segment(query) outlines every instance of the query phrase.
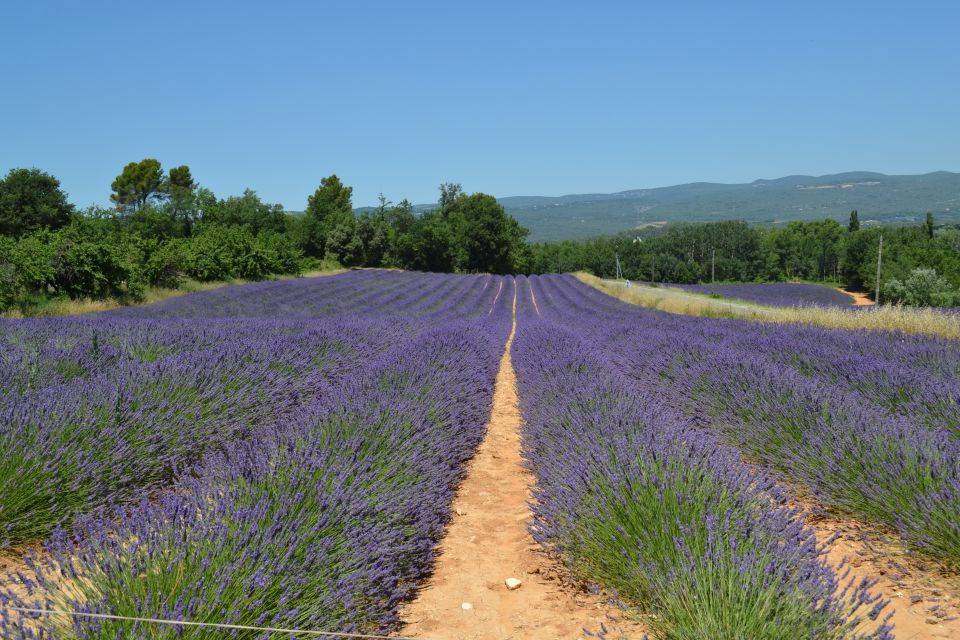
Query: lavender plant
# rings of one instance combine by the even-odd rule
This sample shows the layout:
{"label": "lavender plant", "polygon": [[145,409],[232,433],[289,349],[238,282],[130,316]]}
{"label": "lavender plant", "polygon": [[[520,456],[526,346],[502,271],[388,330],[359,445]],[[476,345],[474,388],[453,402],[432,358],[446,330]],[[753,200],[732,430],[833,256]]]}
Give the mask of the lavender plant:
{"label": "lavender plant", "polygon": [[[248,438],[231,441],[178,473],[170,490],[156,495],[141,490],[134,501],[99,514],[81,516],[76,527],[58,529],[46,545],[47,558],[32,561],[36,578],[26,580],[31,593],[26,598],[8,590],[2,598],[21,604],[38,604],[114,614],[312,629],[386,631],[396,624],[396,606],[429,570],[434,544],[448,518],[450,501],[466,460],[482,438],[498,362],[509,327],[511,297],[496,295],[490,281],[482,278],[435,280],[424,276],[424,284],[441,284],[439,295],[417,291],[418,330],[381,310],[386,323],[399,323],[410,335],[384,348],[308,402],[300,404],[287,422],[258,425]],[[0,625],[3,637],[154,638],[208,637],[209,631],[125,622],[43,619],[8,616]],[[267,637],[257,633],[237,633],[237,637]]]}
{"label": "lavender plant", "polygon": [[[185,296],[160,305],[103,314],[98,318],[7,321],[0,339],[0,378],[6,382],[0,403],[0,548],[41,541],[57,525],[69,523],[74,517],[131,498],[140,488],[155,489],[169,484],[180,469],[197,461],[207,450],[218,451],[233,441],[248,439],[255,427],[284,424],[304,405],[325,394],[345,376],[378,353],[452,319],[485,317],[495,297],[487,278],[389,273],[376,277],[368,273],[353,273],[334,278],[265,283]],[[200,323],[192,318],[206,309],[212,315]]]}
{"label": "lavender plant", "polygon": [[959,389],[957,376],[960,345],[950,341],[876,332],[859,334],[802,327],[757,325],[746,322],[675,316],[624,305],[571,279],[539,278],[533,281],[540,310],[582,335],[588,335],[634,387],[657,396],[705,429],[722,435],[750,459],[759,462],[801,490],[809,492],[825,505],[898,530],[908,544],[951,564],[960,561],[960,469],[957,464]]}
{"label": "lavender plant", "polygon": [[853,304],[853,299],[848,295],[836,289],[825,285],[801,283],[737,283],[733,284],[668,284],[663,286],[682,289],[686,291],[774,306],[816,306],[848,307]]}
{"label": "lavender plant", "polygon": [[736,452],[655,398],[625,383],[605,356],[581,336],[541,318],[529,303],[523,304],[514,357],[525,422],[524,453],[537,478],[534,536],[556,551],[581,575],[616,590],[621,598],[657,614],[645,622],[657,638],[815,638],[891,637],[889,625],[878,621],[873,632],[863,635],[855,631],[864,618],[876,619],[886,603],[871,595],[869,582],[847,584],[824,563],[812,531],[804,527],[793,510],[780,506],[786,498],[771,480],[742,464]]}

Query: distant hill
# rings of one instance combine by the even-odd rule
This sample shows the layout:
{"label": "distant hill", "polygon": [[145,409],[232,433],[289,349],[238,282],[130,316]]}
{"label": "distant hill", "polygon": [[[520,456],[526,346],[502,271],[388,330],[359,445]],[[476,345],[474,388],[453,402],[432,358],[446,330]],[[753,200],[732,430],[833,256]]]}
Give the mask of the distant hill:
{"label": "distant hill", "polygon": [[[859,209],[862,224],[908,224],[921,221],[927,211],[932,211],[940,222],[960,222],[960,173],[941,171],[922,175],[890,175],[868,172],[853,172],[815,177],[799,175],[741,184],[727,184],[702,182],[647,189],[636,189],[607,194],[578,194],[555,197],[537,196],[513,196],[499,199],[509,213],[530,230],[530,240],[537,241],[584,238],[675,222],[695,222],[738,219],[761,225],[777,225],[796,220],[808,220],[829,217],[845,222],[851,209]],[[418,212],[437,205],[417,205]]]}
{"label": "distant hill", "polygon": [[853,172],[824,176],[792,176],[743,184],[696,183],[649,189],[638,189],[609,194],[590,194],[555,197],[522,196],[501,198],[500,202],[517,220],[531,230],[530,239],[536,241],[582,238],[619,232],[638,227],[674,222],[699,222],[726,219],[740,219],[763,225],[775,225],[793,221],[832,217],[845,222],[851,209],[858,209],[862,223],[913,223],[924,219],[926,211],[932,211],[940,222],[960,222],[960,173],[938,172],[921,175],[896,176],[866,172]]}

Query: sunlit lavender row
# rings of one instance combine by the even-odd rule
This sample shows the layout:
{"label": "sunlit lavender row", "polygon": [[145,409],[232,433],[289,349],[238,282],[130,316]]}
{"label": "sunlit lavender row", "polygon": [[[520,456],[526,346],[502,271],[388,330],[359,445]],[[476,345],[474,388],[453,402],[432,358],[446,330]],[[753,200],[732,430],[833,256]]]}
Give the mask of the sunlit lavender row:
{"label": "sunlit lavender row", "polygon": [[[170,414],[161,421],[154,406],[143,412],[151,421],[103,421],[82,425],[93,434],[71,443],[73,452],[50,450],[63,458],[84,453],[85,446],[110,453],[90,456],[92,468],[78,467],[77,479],[51,478],[52,494],[69,481],[88,490],[76,496],[72,523],[52,515],[45,524],[57,527],[26,575],[13,580],[5,597],[16,603],[171,619],[296,628],[374,631],[394,628],[397,607],[428,571],[463,465],[483,436],[496,369],[510,326],[513,282],[508,279],[387,273],[259,285],[183,298],[152,310],[160,319],[131,320],[147,308],[31,333],[20,324],[13,329],[38,338],[32,361],[53,369],[69,356],[84,364],[42,387],[66,395],[93,381],[120,392],[173,384],[162,373],[183,374],[174,364],[190,354],[193,370],[204,370],[197,358],[230,362],[230,348],[244,352],[241,365],[213,376],[219,385],[211,394],[219,397],[229,389],[247,404],[226,415],[191,403],[203,393],[163,394]],[[153,625],[7,617],[3,637],[203,637],[203,633]],[[18,404],[39,391],[26,374],[25,355],[8,367],[10,378],[22,380],[19,391],[4,400],[22,415],[33,405]],[[192,333],[189,320],[205,308],[245,320],[206,320]],[[133,459],[139,466],[120,481],[111,476],[119,461]],[[110,459],[121,433],[136,450]],[[132,352],[149,343],[159,355],[145,363]],[[133,372],[151,366],[147,384],[123,370],[127,363]],[[202,427],[174,421],[181,414],[204,418]],[[110,373],[95,374],[91,363],[110,361]],[[350,310],[351,322],[338,319],[340,305]],[[26,504],[22,519],[34,514]]]}
{"label": "sunlit lavender row", "polygon": [[783,282],[779,283],[694,284],[665,284],[661,286],[682,289],[693,293],[697,293],[773,306],[809,306],[848,307],[853,305],[853,299],[850,295],[829,286],[816,284]]}
{"label": "sunlit lavender row", "polygon": [[540,310],[580,335],[589,336],[626,380],[642,391],[652,393],[703,429],[719,434],[736,446],[748,460],[762,463],[799,494],[807,493],[822,504],[898,531],[910,546],[952,564],[960,560],[960,343],[888,332],[846,332],[787,325],[764,325],[667,314],[624,305],[567,277],[533,278],[533,287]]}
{"label": "sunlit lavender row", "polygon": [[[605,326],[567,328],[562,322],[578,315],[569,308],[556,304],[536,278],[535,307],[526,279],[519,286],[518,325],[514,359],[525,421],[524,453],[537,478],[534,535],[583,577],[614,590],[629,605],[657,615],[644,621],[658,638],[889,638],[890,629],[879,616],[886,603],[871,593],[871,581],[850,582],[823,562],[813,531],[803,525],[796,511],[782,506],[788,497],[771,479],[744,464],[736,450],[677,411],[652,388],[639,388],[624,377],[594,338]],[[557,280],[561,286],[576,286],[571,281]]]}
{"label": "sunlit lavender row", "polygon": [[[202,453],[248,437],[252,427],[286,423],[298,408],[325,394],[330,385],[377,354],[418,333],[462,317],[482,317],[496,296],[494,279],[420,275],[355,273],[336,278],[268,283],[197,294],[159,305],[104,314],[97,318],[6,321],[0,342],[0,445],[5,454],[0,462],[0,546],[29,544],[74,516],[129,497],[137,488],[158,486],[170,481],[178,468],[196,461]],[[199,313],[210,313],[199,322],[193,318]]]}

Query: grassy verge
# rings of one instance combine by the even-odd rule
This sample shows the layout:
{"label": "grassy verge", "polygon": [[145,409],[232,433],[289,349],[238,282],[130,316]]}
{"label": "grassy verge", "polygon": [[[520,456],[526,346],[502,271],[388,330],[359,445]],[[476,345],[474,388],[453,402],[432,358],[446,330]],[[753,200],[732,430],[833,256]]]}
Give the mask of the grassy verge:
{"label": "grassy verge", "polygon": [[[51,298],[45,297],[37,298],[21,309],[13,309],[0,314],[1,318],[47,317],[84,314],[105,311],[131,305],[151,304],[187,294],[215,289],[231,285],[245,284],[251,281],[240,279],[206,282],[188,279],[178,288],[149,287],[146,291],[143,299],[136,302],[118,298],[96,299],[87,298],[73,299],[62,297]],[[287,275],[273,276],[272,280],[285,280],[298,277],[315,277],[340,274],[346,270],[337,264],[322,264],[320,269],[303,272],[299,276]]]}
{"label": "grassy verge", "polygon": [[960,339],[960,314],[950,314],[936,309],[885,305],[855,310],[814,307],[774,307],[744,302],[735,302],[670,288],[639,285],[625,286],[621,283],[607,281],[585,273],[576,273],[576,277],[584,283],[625,302],[678,314],[741,319],[775,323],[796,323],[832,329],[900,331],[908,333]]}

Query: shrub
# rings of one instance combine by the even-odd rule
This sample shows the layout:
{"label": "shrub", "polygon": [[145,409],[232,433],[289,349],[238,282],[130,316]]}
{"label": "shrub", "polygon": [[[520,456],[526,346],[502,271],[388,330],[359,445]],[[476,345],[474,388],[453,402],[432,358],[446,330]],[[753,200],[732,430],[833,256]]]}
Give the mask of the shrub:
{"label": "shrub", "polygon": [[190,276],[201,281],[225,280],[237,277],[239,256],[249,252],[254,238],[248,230],[222,225],[206,225],[199,234],[189,240],[187,271]]}
{"label": "shrub", "polygon": [[269,273],[286,274],[295,274],[299,273],[301,261],[303,257],[301,252],[295,248],[287,236],[271,231],[261,231],[256,238],[257,244],[268,260]]}
{"label": "shrub", "polygon": [[15,268],[22,285],[27,292],[44,292],[54,283],[53,252],[52,233],[42,231],[21,238],[9,251],[9,261]]}
{"label": "shrub", "polygon": [[115,232],[97,221],[77,219],[68,227],[51,235],[53,279],[54,288],[74,299],[82,297],[99,298],[128,296],[138,299],[142,297],[144,286],[141,265],[142,255],[132,238]]}
{"label": "shrub", "polygon": [[185,272],[187,268],[189,253],[184,243],[177,240],[170,240],[162,242],[147,242],[145,248],[146,257],[143,268],[143,278],[151,286],[177,289],[183,284]]}
{"label": "shrub", "polygon": [[298,272],[301,254],[284,235],[271,231],[263,231],[255,237],[246,226],[224,225],[206,225],[199,234],[191,238],[187,246],[186,272],[192,277],[202,281],[237,279],[260,280],[274,273],[292,274]]}
{"label": "shrub", "polygon": [[255,236],[246,227],[227,225],[207,225],[195,236],[189,242],[188,272],[190,276],[202,281],[225,280],[240,278],[255,280],[261,279],[270,273],[269,255],[257,244]]}
{"label": "shrub", "polygon": [[883,286],[883,295],[887,301],[914,306],[954,306],[960,304],[960,291],[954,290],[947,279],[937,274],[935,269],[919,268],[913,270],[905,280],[891,279]]}
{"label": "shrub", "polygon": [[0,312],[5,311],[15,306],[22,298],[25,292],[15,267],[9,263],[0,263]]}

